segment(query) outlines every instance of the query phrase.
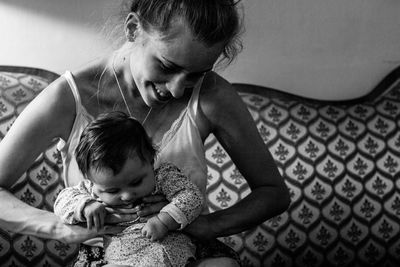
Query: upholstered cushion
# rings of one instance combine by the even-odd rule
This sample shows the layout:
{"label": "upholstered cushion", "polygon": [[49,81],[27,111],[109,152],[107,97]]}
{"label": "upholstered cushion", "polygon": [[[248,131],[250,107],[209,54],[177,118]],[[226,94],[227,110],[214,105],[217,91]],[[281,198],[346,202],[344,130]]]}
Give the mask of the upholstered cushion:
{"label": "upholstered cushion", "polygon": [[[400,100],[399,69],[389,75],[367,96],[349,101],[329,102],[307,99],[266,88],[242,84],[235,85],[254,118],[262,138],[274,157],[290,191],[292,202],[288,211],[246,232],[221,239],[240,253],[243,266],[344,266],[356,264],[360,266],[392,264],[400,261],[400,180],[400,137]],[[78,246],[64,244],[57,241],[9,233],[0,229],[0,266],[65,266],[75,255]],[[4,137],[10,126],[21,111],[48,83],[59,76],[47,71],[28,68],[0,67],[0,138]],[[209,169],[208,176],[207,199],[211,211],[230,207],[249,193],[249,188],[223,148],[211,135],[206,142],[206,154]],[[12,191],[18,198],[35,207],[51,210],[56,195],[63,187],[60,177],[61,167],[59,154],[52,143],[13,187]]]}
{"label": "upholstered cushion", "polygon": [[[9,233],[0,228],[0,266],[66,266],[75,256],[78,249],[78,245],[66,244],[53,240],[46,240],[31,236]],[[57,74],[44,70],[20,67],[6,67],[0,66],[0,138],[2,139],[16,118],[30,101],[43,89],[52,81],[58,77]],[[64,186],[61,178],[62,168],[60,153],[56,149],[56,141],[46,151],[39,156],[35,162],[11,189],[14,195],[28,204],[41,209],[52,211],[54,202],[57,195]]]}
{"label": "upholstered cushion", "polygon": [[[361,266],[376,266],[385,263],[389,266],[400,266],[400,170],[400,86],[399,69],[392,72],[367,96],[355,100],[331,102],[308,99],[284,93],[271,89],[243,84],[235,85],[253,117],[264,141],[275,159],[291,193],[291,204],[288,211],[247,232],[222,239],[238,251],[245,266],[347,266],[354,264]],[[213,136],[207,140],[207,157],[209,161],[208,198],[210,208],[216,210],[229,207],[247,195],[250,190],[227,154]]]}

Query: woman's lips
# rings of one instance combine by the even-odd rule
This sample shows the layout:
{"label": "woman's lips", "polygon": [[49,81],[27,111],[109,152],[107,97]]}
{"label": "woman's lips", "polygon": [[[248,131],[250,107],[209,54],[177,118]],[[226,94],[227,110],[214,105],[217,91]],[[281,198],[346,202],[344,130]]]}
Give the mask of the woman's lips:
{"label": "woman's lips", "polygon": [[153,85],[153,90],[156,97],[158,101],[162,102],[166,102],[170,100],[172,97],[171,93],[167,91],[162,90],[159,88],[154,84]]}

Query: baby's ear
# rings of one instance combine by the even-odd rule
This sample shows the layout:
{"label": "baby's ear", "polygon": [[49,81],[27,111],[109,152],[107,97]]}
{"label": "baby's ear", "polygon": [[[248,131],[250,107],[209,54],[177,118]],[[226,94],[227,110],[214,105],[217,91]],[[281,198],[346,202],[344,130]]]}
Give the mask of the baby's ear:
{"label": "baby's ear", "polygon": [[125,35],[128,41],[130,42],[134,42],[141,28],[139,18],[137,14],[133,12],[130,12],[127,16],[125,22]]}

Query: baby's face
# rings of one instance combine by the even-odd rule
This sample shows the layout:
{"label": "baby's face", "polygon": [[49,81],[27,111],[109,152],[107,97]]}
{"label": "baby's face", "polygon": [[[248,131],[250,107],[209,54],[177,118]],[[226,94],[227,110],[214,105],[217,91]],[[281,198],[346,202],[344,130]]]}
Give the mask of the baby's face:
{"label": "baby's face", "polygon": [[127,207],[134,203],[134,206],[140,202],[142,198],[152,193],[155,188],[155,179],[153,165],[148,161],[144,162],[136,156],[135,157],[127,159],[121,171],[116,176],[111,169],[102,169],[100,170],[90,169],[88,175],[94,185],[93,190],[100,200],[107,205],[114,207]]}

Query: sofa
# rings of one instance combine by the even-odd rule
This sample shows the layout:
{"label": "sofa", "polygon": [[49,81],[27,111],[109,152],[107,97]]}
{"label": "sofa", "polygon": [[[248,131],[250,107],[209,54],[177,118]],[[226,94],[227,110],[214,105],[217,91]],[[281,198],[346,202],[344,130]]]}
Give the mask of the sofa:
{"label": "sofa", "polygon": [[[390,73],[368,94],[359,98],[343,101],[323,101],[306,98],[268,88],[247,84],[234,84],[255,121],[266,148],[272,153],[291,195],[291,204],[287,211],[247,231],[220,239],[240,254],[243,266],[361,266],[400,266],[400,67]],[[78,245],[13,233],[0,229],[0,266],[66,266],[76,256]],[[2,139],[18,115],[37,94],[59,75],[46,70],[23,67],[0,66],[0,138]],[[13,186],[11,190],[16,197],[35,207],[51,211],[56,196],[64,186],[61,177],[62,165],[55,141],[41,154],[27,171]],[[215,137],[211,136],[205,142],[208,171],[207,202],[211,211],[227,208],[244,198],[250,191],[244,179]]]}

